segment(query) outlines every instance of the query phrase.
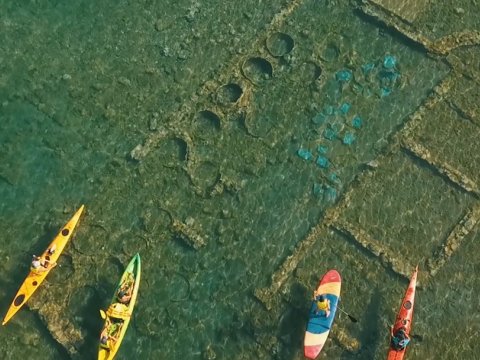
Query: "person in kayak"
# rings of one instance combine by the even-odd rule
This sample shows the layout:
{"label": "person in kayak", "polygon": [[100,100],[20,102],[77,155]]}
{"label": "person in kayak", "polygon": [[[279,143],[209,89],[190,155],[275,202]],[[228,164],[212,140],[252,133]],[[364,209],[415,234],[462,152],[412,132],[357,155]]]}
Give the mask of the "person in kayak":
{"label": "person in kayak", "polygon": [[407,335],[406,330],[404,327],[400,328],[394,333],[393,332],[393,326],[391,329],[391,347],[396,350],[400,351],[406,348],[410,341],[410,337]]}
{"label": "person in kayak", "polygon": [[31,268],[32,270],[41,271],[45,271],[50,269],[56,266],[56,263],[50,263],[50,261],[35,255],[34,254],[32,260],[31,264]]}
{"label": "person in kayak", "polygon": [[121,326],[117,323],[111,322],[109,318],[107,318],[105,325],[100,335],[100,345],[105,348],[109,348],[109,340],[115,342],[119,339],[116,336]]}
{"label": "person in kayak", "polygon": [[315,290],[314,295],[314,299],[316,302],[316,307],[315,314],[319,314],[323,316],[328,317],[330,314],[330,300],[325,297],[326,296],[322,294],[318,295]]}
{"label": "person in kayak", "polygon": [[52,245],[47,251],[48,255],[53,255],[56,250],[56,244]]}
{"label": "person in kayak", "polygon": [[31,268],[36,270],[40,268],[42,266],[41,263],[41,258],[35,255],[33,255],[32,259]]}
{"label": "person in kayak", "polygon": [[135,280],[134,279],[133,274],[129,273],[126,280],[125,281],[121,286],[117,294],[117,297],[120,303],[125,304],[127,304],[130,300],[132,296],[134,285]]}
{"label": "person in kayak", "polygon": [[123,304],[127,304],[130,300],[132,295],[133,290],[133,286],[126,290],[119,289],[121,290],[118,293],[118,298],[119,302]]}

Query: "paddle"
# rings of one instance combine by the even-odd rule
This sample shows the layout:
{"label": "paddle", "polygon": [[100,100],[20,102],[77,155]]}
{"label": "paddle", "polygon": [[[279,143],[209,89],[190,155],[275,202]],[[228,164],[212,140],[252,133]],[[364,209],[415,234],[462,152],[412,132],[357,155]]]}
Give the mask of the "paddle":
{"label": "paddle", "polygon": [[337,306],[337,310],[338,309],[346,315],[347,315],[350,320],[355,323],[359,322],[358,321],[356,318],[349,314],[341,308]]}
{"label": "paddle", "polygon": [[[418,334],[409,334],[410,338],[418,341],[421,342],[425,339],[424,338],[422,335]],[[388,327],[391,332],[393,330],[391,330],[393,326],[394,325],[389,325],[389,327]]]}
{"label": "paddle", "polygon": [[411,338],[419,341],[419,342],[423,341],[423,336],[418,334],[414,334],[410,335]]}
{"label": "paddle", "polygon": [[104,321],[107,317],[106,312],[105,314],[104,310],[100,309],[100,314],[103,320],[104,318]]}

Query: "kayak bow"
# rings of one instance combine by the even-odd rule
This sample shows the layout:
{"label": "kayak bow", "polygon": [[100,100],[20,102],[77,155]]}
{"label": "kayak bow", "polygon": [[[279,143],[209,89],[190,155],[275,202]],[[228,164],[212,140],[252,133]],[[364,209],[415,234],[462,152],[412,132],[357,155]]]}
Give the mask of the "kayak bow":
{"label": "kayak bow", "polygon": [[35,269],[31,267],[30,272],[18,291],[3,321],[2,325],[5,325],[27,301],[45,279],[48,274],[55,266],[57,261],[64,249],[67,243],[71,237],[74,230],[84,209],[84,205],[82,205],[68,222],[61,230],[41,256],[37,258],[38,264],[45,264]]}
{"label": "kayak bow", "polygon": [[125,270],[115,291],[111,304],[106,312],[101,311],[102,316],[106,319],[100,335],[100,342],[98,354],[98,360],[112,360],[116,354],[122,342],[129,324],[137,298],[141,274],[141,266],[140,255],[137,253],[132,259]]}

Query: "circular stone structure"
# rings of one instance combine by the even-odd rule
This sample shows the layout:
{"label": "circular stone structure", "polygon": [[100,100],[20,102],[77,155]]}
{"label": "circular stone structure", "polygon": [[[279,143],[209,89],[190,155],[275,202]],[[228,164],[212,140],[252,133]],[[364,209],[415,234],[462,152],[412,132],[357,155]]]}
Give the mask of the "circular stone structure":
{"label": "circular stone structure", "polygon": [[218,166],[210,161],[200,161],[195,167],[192,171],[191,177],[194,184],[199,187],[203,191],[204,191],[210,188],[215,185],[220,175]]}
{"label": "circular stone structure", "polygon": [[322,53],[321,56],[322,60],[326,62],[333,62],[337,60],[340,54],[340,50],[338,46],[333,43],[329,43],[325,48]]}
{"label": "circular stone structure", "polygon": [[254,84],[259,84],[263,82],[272,78],[273,76],[273,66],[269,61],[264,58],[260,57],[253,57],[248,59],[243,63],[242,68],[242,72],[244,76]]}
{"label": "circular stone structure", "polygon": [[224,105],[234,104],[240,99],[243,94],[243,90],[239,84],[233,83],[229,83],[224,85],[223,85],[218,88],[216,93],[216,97],[219,104]]}
{"label": "circular stone structure", "polygon": [[288,54],[294,49],[295,43],[292,37],[285,33],[277,32],[268,37],[266,41],[266,45],[267,49],[272,56],[277,57],[281,57]]}
{"label": "circular stone structure", "polygon": [[169,166],[173,166],[175,164],[179,164],[184,162],[187,158],[188,149],[188,145],[185,140],[178,136],[173,136],[165,139],[158,145],[155,152],[156,156]]}
{"label": "circular stone structure", "polygon": [[195,135],[202,137],[207,137],[213,136],[220,131],[221,127],[221,120],[219,116],[215,112],[208,110],[202,110],[196,114],[193,121],[194,125]]}
{"label": "circular stone structure", "polygon": [[295,71],[297,80],[302,83],[311,83],[319,79],[322,73],[322,69],[321,69],[320,65],[319,65],[312,61],[308,61],[303,63],[298,67],[297,71]]}

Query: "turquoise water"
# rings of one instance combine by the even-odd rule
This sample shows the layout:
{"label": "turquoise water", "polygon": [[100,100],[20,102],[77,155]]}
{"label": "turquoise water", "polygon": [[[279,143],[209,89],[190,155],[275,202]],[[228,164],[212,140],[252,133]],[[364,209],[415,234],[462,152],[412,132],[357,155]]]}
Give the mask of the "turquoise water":
{"label": "turquoise water", "polygon": [[[424,341],[413,341],[408,357],[473,359],[479,344],[471,337],[478,332],[474,294],[480,286],[472,275],[479,268],[475,253],[476,228],[465,237],[460,248],[435,277],[427,277],[426,265],[467,210],[478,205],[478,197],[440,174],[438,169],[400,146],[403,126],[450,71],[444,60],[430,57],[404,38],[363,17],[352,5],[329,1],[265,2],[235,2],[115,2],[58,4],[47,0],[21,5],[11,2],[0,2],[0,147],[0,215],[2,269],[0,310],[4,313],[28,269],[31,254],[40,253],[81,203],[87,210],[60,263],[28,304],[0,333],[0,354],[5,359],[47,359],[94,359],[102,322],[97,309],[106,307],[125,265],[136,251],[142,255],[142,281],[135,315],[116,359],[301,359],[303,335],[311,290],[328,268],[337,268],[343,276],[342,306],[360,320],[353,324],[342,314],[320,358],[347,359],[382,359],[387,351],[388,324],[392,322],[407,283],[402,273],[387,264],[390,257],[399,261],[407,274],[416,263],[425,268],[413,326]],[[445,136],[454,126],[444,117],[444,102],[419,127],[412,139],[428,147],[441,164],[452,164],[475,181],[479,166],[463,161],[461,137]],[[253,292],[272,285],[272,278],[293,253],[298,262],[279,287],[268,293],[275,306],[269,311]],[[379,257],[340,230],[343,224],[361,229],[384,247]],[[458,303],[456,319],[445,327],[453,346],[437,338],[444,321],[456,315],[452,303]],[[385,56],[396,57],[395,74],[385,75]],[[469,123],[459,133],[474,134],[479,125]],[[466,152],[478,150],[473,135],[465,146]],[[339,71],[351,71],[352,80],[339,81]],[[312,243],[307,241],[309,232],[318,225],[320,230]],[[311,152],[311,161],[298,156],[299,148]],[[359,344],[352,350],[340,333]],[[443,145],[451,140],[457,150],[448,152]],[[195,249],[190,241],[196,238],[206,244]],[[323,155],[329,166],[318,166],[318,157]],[[183,223],[188,230],[182,233],[173,223]],[[338,208],[333,221],[323,217]],[[362,125],[351,122],[358,115]]]}

